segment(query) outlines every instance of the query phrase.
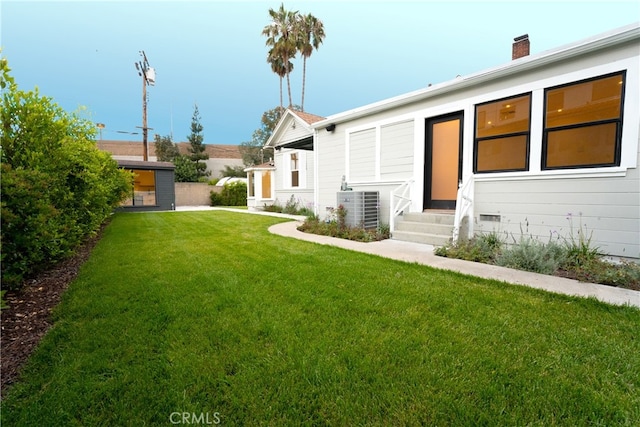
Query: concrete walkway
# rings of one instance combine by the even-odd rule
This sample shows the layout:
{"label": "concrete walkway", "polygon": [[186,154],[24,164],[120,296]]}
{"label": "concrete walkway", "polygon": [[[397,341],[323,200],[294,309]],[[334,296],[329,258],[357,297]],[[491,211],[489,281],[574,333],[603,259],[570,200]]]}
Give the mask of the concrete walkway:
{"label": "concrete walkway", "polygon": [[570,279],[511,269],[492,265],[436,256],[434,252],[434,247],[430,245],[398,241],[389,239],[377,242],[366,243],[300,232],[296,229],[303,221],[304,217],[264,212],[246,211],[234,209],[203,207],[183,207],[176,210],[225,210],[243,213],[266,215],[292,219],[291,221],[270,226],[269,231],[274,234],[370,254],[403,261],[427,265],[437,268],[454,271],[478,277],[497,280],[563,294],[585,297],[593,297],[601,301],[616,305],[628,305],[640,308],[640,292],[622,288],[582,282]]}

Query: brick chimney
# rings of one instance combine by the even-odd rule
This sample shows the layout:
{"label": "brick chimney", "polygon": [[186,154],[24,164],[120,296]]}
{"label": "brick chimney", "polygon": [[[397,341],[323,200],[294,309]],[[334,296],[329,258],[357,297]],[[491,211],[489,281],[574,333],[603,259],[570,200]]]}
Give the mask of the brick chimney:
{"label": "brick chimney", "polygon": [[514,42],[512,48],[512,60],[514,60],[529,55],[530,51],[530,44],[528,34],[524,34],[524,35],[514,38]]}

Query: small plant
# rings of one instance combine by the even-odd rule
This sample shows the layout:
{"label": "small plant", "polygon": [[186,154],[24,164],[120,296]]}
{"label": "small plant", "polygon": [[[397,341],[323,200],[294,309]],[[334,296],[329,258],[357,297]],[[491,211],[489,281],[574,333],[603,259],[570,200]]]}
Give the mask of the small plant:
{"label": "small plant", "polygon": [[383,238],[381,239],[386,239],[390,238],[391,233],[390,232],[390,228],[389,224],[380,224],[377,229],[377,234]]}
{"label": "small plant", "polygon": [[574,236],[573,217],[570,212],[567,218],[570,223],[570,233],[569,237],[564,239],[564,243],[567,251],[567,267],[580,268],[594,261],[599,255],[599,247],[592,247],[592,243],[591,243],[593,232],[587,233],[587,229],[586,225],[583,225],[580,214],[580,224]]}
{"label": "small plant", "polygon": [[288,214],[293,214],[293,215],[297,214],[299,208],[298,207],[298,203],[293,194],[290,198],[286,203],[282,212]]}
{"label": "small plant", "polygon": [[488,263],[493,263],[498,254],[503,246],[503,242],[497,232],[492,232],[487,234],[481,234],[471,239],[465,240],[459,240],[455,245],[451,242],[444,246],[436,248],[435,255],[460,259],[477,262]]}
{"label": "small plant", "polygon": [[282,206],[279,205],[277,201],[272,204],[266,205],[268,204],[264,204],[262,210],[266,212],[269,212],[282,213],[283,209]]}
{"label": "small plant", "polygon": [[346,222],[347,210],[343,205],[339,205],[336,211],[336,212],[338,227],[341,231],[342,230],[346,229]]}
{"label": "small plant", "polygon": [[518,243],[505,249],[498,256],[495,261],[497,265],[527,271],[535,272],[543,274],[554,274],[565,262],[565,257],[564,252],[560,246],[552,241],[547,244],[542,243],[535,239],[528,237],[522,237]]}
{"label": "small plant", "polygon": [[9,307],[4,297],[6,292],[6,290],[0,290],[0,311]]}
{"label": "small plant", "polygon": [[299,215],[309,217],[314,217],[315,215],[312,206],[301,206],[301,200],[296,200],[294,196],[292,195],[285,205],[284,207],[279,204],[277,200],[272,204],[263,206],[263,211],[270,212],[283,213],[293,215]]}
{"label": "small plant", "polygon": [[613,286],[617,286],[635,290],[640,290],[640,265],[631,261],[611,262],[601,258],[597,258],[576,267],[571,270],[574,274],[576,279],[585,281]]}
{"label": "small plant", "polygon": [[332,215],[322,222],[316,215],[308,216],[302,225],[298,226],[298,230],[308,233],[328,236],[363,242],[370,242],[383,240],[390,238],[390,230],[388,225],[381,225],[374,230],[368,230],[363,227],[354,227],[346,225],[346,215],[347,211],[343,206],[339,206],[337,210],[332,210],[331,213],[336,215],[334,220]]}

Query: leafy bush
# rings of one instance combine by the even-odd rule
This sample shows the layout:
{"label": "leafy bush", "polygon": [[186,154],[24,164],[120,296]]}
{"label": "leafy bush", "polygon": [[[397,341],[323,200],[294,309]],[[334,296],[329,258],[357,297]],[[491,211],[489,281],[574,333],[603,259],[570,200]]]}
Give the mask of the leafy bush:
{"label": "leafy bush", "polygon": [[221,194],[217,192],[211,190],[210,195],[211,206],[225,206],[225,203],[223,202],[223,198]]}
{"label": "leafy bush", "polygon": [[270,205],[264,205],[263,208],[264,211],[269,212],[283,213],[293,215],[300,215],[308,217],[313,217],[315,214],[312,208],[305,206],[301,206],[300,201],[295,199],[294,195],[291,196],[283,208],[277,201]]}
{"label": "leafy bush", "polygon": [[640,290],[640,265],[629,261],[614,262],[604,259],[591,244],[591,236],[587,236],[586,229],[581,226],[577,237],[573,235],[573,228],[570,237],[561,242],[551,240],[545,244],[530,237],[523,237],[509,246],[505,246],[497,233],[481,234],[469,240],[462,240],[455,244],[451,243],[435,249],[434,253],[440,256],[499,265],[511,268],[547,274],[555,274],[583,281]]}
{"label": "leafy bush", "polygon": [[20,285],[24,277],[46,267],[71,253],[86,237],[95,232],[113,210],[129,194],[132,184],[132,173],[118,169],[117,164],[108,154],[97,149],[95,141],[95,128],[93,123],[63,110],[49,98],[41,96],[37,91],[21,92],[9,76],[6,61],[3,61],[0,79],[5,90],[2,96],[1,121],[3,125],[1,139],[2,178],[1,183],[2,201],[1,206],[2,240],[2,287],[15,288]]}
{"label": "leafy bush", "polygon": [[175,182],[199,182],[199,173],[195,162],[191,161],[187,155],[177,155],[173,160],[175,168],[175,172],[174,178]]}
{"label": "leafy bush", "polygon": [[210,193],[211,206],[246,206],[247,188],[246,183],[238,181],[239,182],[228,183],[223,186],[221,193],[213,192]]}
{"label": "leafy bush", "polygon": [[544,274],[553,274],[565,263],[566,255],[562,247],[554,242],[544,244],[533,238],[524,237],[515,245],[510,246],[503,250],[495,259],[495,263],[501,266]]}
{"label": "leafy bush", "polygon": [[579,280],[613,286],[618,286],[636,290],[640,290],[640,265],[630,261],[622,261],[618,263],[608,261],[601,258],[597,258],[579,266],[575,266],[570,270],[574,273],[574,277]]}
{"label": "leafy bush", "polygon": [[435,249],[435,255],[477,262],[488,263],[493,263],[503,246],[503,242],[498,234],[494,232],[492,233],[478,235],[471,239],[465,240],[461,239],[458,243],[454,244],[450,242],[449,244]]}
{"label": "leafy bush", "polygon": [[321,221],[315,215],[307,217],[302,225],[298,227],[298,230],[308,233],[328,236],[363,242],[370,242],[383,240],[390,238],[389,225],[381,225],[375,230],[368,230],[361,227],[353,227],[345,225],[346,210],[341,205],[337,211],[337,220]]}

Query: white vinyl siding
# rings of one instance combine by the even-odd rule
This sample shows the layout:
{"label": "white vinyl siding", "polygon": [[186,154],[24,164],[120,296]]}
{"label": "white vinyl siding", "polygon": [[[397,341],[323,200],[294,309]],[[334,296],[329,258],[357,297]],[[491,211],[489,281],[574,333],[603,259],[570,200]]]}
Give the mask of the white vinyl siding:
{"label": "white vinyl siding", "polygon": [[414,121],[408,121],[382,126],[380,130],[380,180],[405,179],[408,175],[408,171],[412,170],[414,159],[414,148],[413,144],[414,138]]}
{"label": "white vinyl siding", "polygon": [[[638,216],[640,205],[640,180],[638,169],[634,169],[625,177],[571,179],[527,180],[476,182],[476,198],[474,210],[476,218],[476,232],[497,231],[509,244],[519,240],[523,233],[526,238],[532,236],[545,244],[551,238],[563,243],[565,239],[578,238],[578,231],[592,238],[591,244],[604,253],[616,256],[639,258],[640,254],[640,222]],[[488,222],[480,220],[480,215],[500,215],[500,222]]]}
{"label": "white vinyl siding", "polygon": [[369,129],[352,133],[349,135],[348,152],[348,168],[349,172],[348,177],[348,181],[371,181],[375,179],[376,161],[376,129]]}
{"label": "white vinyl siding", "polygon": [[[318,215],[324,220],[328,209],[336,207],[337,193],[340,189],[342,176],[346,175],[346,159],[345,140],[347,137],[343,129],[338,128],[335,132],[331,133],[324,131],[319,132],[322,136],[322,144],[316,144],[314,147],[314,152],[316,163],[315,165],[317,177],[316,183],[317,193],[315,202]],[[322,170],[318,169],[322,166]]]}
{"label": "white vinyl siding", "polygon": [[293,119],[290,119],[290,122],[286,124],[287,126],[279,140],[280,144],[299,140],[305,138],[309,136],[309,131],[307,127]]}

